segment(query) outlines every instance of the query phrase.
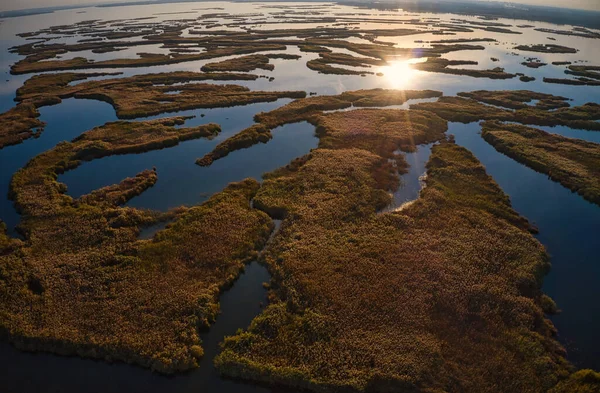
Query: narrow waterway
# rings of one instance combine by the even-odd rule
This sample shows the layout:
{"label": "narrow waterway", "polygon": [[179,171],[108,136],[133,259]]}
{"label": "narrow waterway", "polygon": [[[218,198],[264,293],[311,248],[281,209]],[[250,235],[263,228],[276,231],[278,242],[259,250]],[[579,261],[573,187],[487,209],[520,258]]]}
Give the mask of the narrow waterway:
{"label": "narrow waterway", "polygon": [[407,173],[400,176],[400,187],[392,193],[392,202],[381,212],[388,212],[397,210],[417,199],[423,186],[423,177],[426,173],[426,164],[430,157],[433,144],[418,145],[416,151],[409,153],[396,152],[396,154],[403,154],[409,166]]}

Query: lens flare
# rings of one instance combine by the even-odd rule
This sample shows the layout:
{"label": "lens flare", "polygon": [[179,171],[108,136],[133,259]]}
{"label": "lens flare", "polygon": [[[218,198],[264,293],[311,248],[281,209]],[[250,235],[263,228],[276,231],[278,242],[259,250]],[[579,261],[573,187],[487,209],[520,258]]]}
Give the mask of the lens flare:
{"label": "lens flare", "polygon": [[421,63],[427,61],[427,58],[416,58],[418,59],[400,60],[392,60],[388,61],[389,65],[380,67],[379,72],[381,72],[386,80],[389,87],[395,89],[405,89],[411,87],[419,75],[419,71],[412,68],[411,64]]}

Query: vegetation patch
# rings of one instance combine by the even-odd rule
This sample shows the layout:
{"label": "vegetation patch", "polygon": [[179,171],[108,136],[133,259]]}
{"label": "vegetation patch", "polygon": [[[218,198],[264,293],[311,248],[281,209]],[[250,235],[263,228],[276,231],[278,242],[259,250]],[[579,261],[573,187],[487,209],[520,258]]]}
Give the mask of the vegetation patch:
{"label": "vegetation patch", "polygon": [[255,124],[245,129],[233,136],[218,144],[212,151],[196,161],[197,164],[201,166],[210,166],[214,160],[222,158],[226,156],[231,152],[252,146],[258,142],[266,143],[272,138],[271,129],[262,124]]}
{"label": "vegetation patch", "polygon": [[269,70],[270,71],[274,69],[274,65],[270,64],[269,63],[270,58],[265,55],[257,54],[239,57],[214,63],[209,63],[200,68],[205,72],[233,71],[248,72],[257,69]]}
{"label": "vegetation patch", "polygon": [[589,86],[600,86],[600,81],[583,78],[574,79],[562,78],[552,78],[544,77],[543,80],[546,83],[560,84],[569,85],[584,86],[588,85]]}
{"label": "vegetation patch", "polygon": [[[437,102],[412,104],[410,109],[428,110],[449,121],[467,123],[483,120],[494,120],[515,122],[526,124],[549,126],[563,125],[572,128],[600,131],[600,123],[596,120],[600,120],[600,104],[590,103],[575,107],[563,107],[553,110],[545,110],[535,107],[513,110],[504,109],[500,107],[488,105],[471,98],[455,97],[440,97]],[[553,105],[558,105],[560,98]],[[513,105],[520,105],[516,101]],[[494,96],[495,92],[489,92]],[[529,92],[533,94],[540,94],[533,92]],[[505,100],[504,104],[509,105]]]}
{"label": "vegetation patch", "polygon": [[598,80],[600,80],[600,66],[580,65],[569,65],[565,71],[566,74],[574,75],[580,77]]}
{"label": "vegetation patch", "polygon": [[83,69],[143,67],[174,64],[185,62],[209,59],[220,57],[268,51],[285,50],[287,46],[276,44],[247,44],[248,45],[241,47],[224,47],[197,54],[143,54],[139,58],[131,59],[127,58],[98,61],[93,61],[82,57],[78,57],[67,60],[50,60],[60,53],[56,51],[50,51],[28,56],[24,59],[17,62],[11,68],[11,73],[17,75],[37,72],[60,71]]}
{"label": "vegetation patch", "polygon": [[546,174],[552,179],[582,196],[589,201],[600,205],[600,145],[582,140],[569,138],[520,125],[484,122],[481,136],[497,150],[539,172]]}
{"label": "vegetation patch", "polygon": [[597,393],[600,389],[600,373],[585,368],[584,370],[580,370],[574,373],[566,380],[562,381],[547,393]]}
{"label": "vegetation patch", "polygon": [[464,69],[456,68],[450,68],[450,66],[467,65],[474,65],[479,64],[474,61],[450,60],[443,58],[428,58],[427,61],[421,63],[411,64],[411,67],[423,71],[459,75],[465,75],[479,78],[502,79],[507,79],[514,78],[516,74],[505,73],[504,68],[498,67],[487,70]]}
{"label": "vegetation patch", "polygon": [[326,74],[355,75],[360,75],[373,74],[373,72],[358,70],[354,70],[343,68],[330,66],[330,64],[336,64],[354,67],[370,67],[373,65],[383,65],[387,64],[384,60],[364,57],[358,57],[347,54],[337,53],[321,52],[318,59],[309,60],[307,63],[307,67],[313,70]]}
{"label": "vegetation patch", "polygon": [[202,205],[169,213],[176,220],[150,240],[137,240],[139,228],[164,219],[166,214],[117,206],[154,184],[157,174],[153,171],[145,171],[114,186],[109,186],[75,200],[65,194],[66,187],[56,180],[58,173],[77,167],[81,162],[113,154],[131,153],[171,146],[182,140],[213,135],[220,130],[216,124],[189,128],[174,128],[186,118],[170,118],[136,123],[116,122],[87,132],[72,142],[64,142],[34,158],[14,176],[11,185],[11,196],[24,217],[20,229],[26,239],[22,242],[10,239],[1,230],[0,238],[0,332],[20,349],[135,363],[162,373],[171,373],[196,367],[203,353],[198,330],[208,327],[218,313],[218,296],[221,289],[231,284],[249,260],[256,258],[273,228],[272,220],[265,214],[249,206],[259,187],[255,179],[229,185]]}
{"label": "vegetation patch", "polygon": [[[192,81],[217,80],[255,80],[257,75],[226,73],[208,73],[175,72],[171,73],[151,74],[122,78],[84,82],[70,86],[71,82],[82,79],[84,74],[71,73],[42,75],[31,78],[17,92],[17,99],[23,103],[32,103],[38,107],[58,103],[63,99],[72,97],[79,98],[94,99],[106,102],[113,106],[119,118],[129,119],[139,117],[145,117],[167,112],[175,112],[188,109],[224,107],[274,101],[280,98],[302,98],[307,94],[301,91],[275,92],[251,91],[245,87],[237,85],[218,85],[206,83],[184,83]],[[175,90],[179,94],[171,94]]]}
{"label": "vegetation patch", "polygon": [[377,214],[379,208],[389,202],[380,174],[387,160],[367,150],[342,146],[347,142],[356,147],[353,139],[344,139],[334,150],[322,147],[268,176],[254,200],[256,206],[275,216],[285,217],[281,229],[262,256],[273,275],[271,303],[247,330],[227,339],[214,364],[226,376],[321,392],[356,391],[544,392],[570,373],[563,351],[553,336],[555,330],[542,312],[541,280],[548,267],[548,257],[540,243],[527,231],[528,223],[511,208],[508,198],[485,171],[482,165],[465,149],[448,142],[434,146],[428,166],[427,185],[416,202],[400,212]]}
{"label": "vegetation patch", "polygon": [[571,53],[569,54],[577,53],[577,49],[572,48],[564,46],[553,44],[535,44],[533,45],[517,45],[514,49],[518,50],[534,52],[543,53]]}
{"label": "vegetation patch", "polygon": [[256,115],[255,120],[258,124],[253,125],[221,143],[211,152],[196,161],[197,165],[208,166],[215,160],[223,157],[236,150],[249,147],[260,142],[267,143],[272,137],[271,130],[282,125],[303,121],[307,121],[316,125],[324,111],[344,109],[353,106],[358,107],[381,106],[399,105],[411,99],[438,97],[442,95],[442,92],[427,90],[420,91],[412,90],[399,90],[371,89],[345,92],[337,96],[320,96],[301,99],[269,112],[263,112]]}
{"label": "vegetation patch", "polygon": [[511,109],[520,109],[531,108],[529,103],[534,100],[539,101],[535,104],[535,108],[546,110],[555,109],[563,107],[569,107],[568,98],[560,96],[556,96],[551,94],[541,93],[524,90],[515,90],[493,91],[480,90],[469,92],[462,92],[457,94],[457,96],[471,98],[484,103]]}
{"label": "vegetation patch", "polygon": [[527,62],[522,62],[521,64],[529,68],[531,68],[536,69],[547,65],[547,63],[545,63],[538,61],[525,61]]}
{"label": "vegetation patch", "polygon": [[300,51],[305,52],[312,52],[321,53],[332,52],[331,49],[317,45],[314,45],[306,44],[304,45],[299,45],[298,47]]}
{"label": "vegetation patch", "polygon": [[[76,97],[81,98],[97,98],[117,106],[117,102],[126,101],[136,101],[136,97],[145,104],[140,103],[140,108],[146,108],[147,113],[133,110],[125,111],[116,110],[120,117],[128,118],[171,111],[177,106],[172,103],[173,97],[165,93],[174,90],[170,85],[193,81],[216,80],[250,80],[257,79],[256,75],[224,73],[171,72],[167,73],[140,75],[131,77],[82,82],[74,85],[72,83],[92,77],[115,75],[107,73],[61,73],[36,75],[29,79],[17,91],[17,106],[0,115],[0,119],[4,126],[0,132],[0,149],[5,146],[20,143],[27,138],[39,136],[43,129],[45,124],[38,119],[39,115],[38,108],[58,104],[64,99]],[[153,94],[159,101],[154,102],[146,101],[148,93]],[[234,101],[222,98],[221,102],[225,105],[231,105]],[[272,98],[256,97],[259,101],[275,99],[272,95],[277,93],[269,93]],[[219,105],[214,99],[210,105]],[[167,102],[159,102],[166,97]],[[248,102],[246,98],[238,102]],[[195,105],[188,102],[184,106]]]}
{"label": "vegetation patch", "polygon": [[0,149],[6,146],[18,144],[29,138],[37,136],[43,131],[45,123],[39,120],[40,114],[34,104],[21,104],[0,115],[0,122],[2,125],[0,128]]}
{"label": "vegetation patch", "polygon": [[143,193],[147,189],[153,186],[158,179],[156,171],[152,170],[145,170],[134,177],[125,179],[119,184],[107,186],[79,198],[78,202],[90,205],[101,205],[114,207],[115,206],[123,205],[132,198]]}

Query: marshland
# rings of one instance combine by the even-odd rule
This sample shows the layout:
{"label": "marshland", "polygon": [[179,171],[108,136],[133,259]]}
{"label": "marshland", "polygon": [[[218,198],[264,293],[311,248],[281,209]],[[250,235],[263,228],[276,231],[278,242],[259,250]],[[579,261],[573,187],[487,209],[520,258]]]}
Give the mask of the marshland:
{"label": "marshland", "polygon": [[190,2],[77,8],[0,19],[3,83],[0,94],[0,238],[0,335],[1,383],[9,392],[58,391],[154,391],[269,391],[552,392],[597,391],[600,386],[600,346],[595,336],[600,328],[598,242],[600,226],[599,185],[600,102],[597,12],[568,26],[532,13],[531,20],[471,15],[360,7],[356,4]]}

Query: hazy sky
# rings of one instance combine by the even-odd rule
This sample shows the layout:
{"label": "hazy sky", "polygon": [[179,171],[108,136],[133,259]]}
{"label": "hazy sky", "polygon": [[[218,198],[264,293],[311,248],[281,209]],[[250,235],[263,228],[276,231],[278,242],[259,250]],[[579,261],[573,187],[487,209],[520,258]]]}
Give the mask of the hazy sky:
{"label": "hazy sky", "polygon": [[[0,0],[0,11],[15,10],[19,9],[34,8],[69,5],[91,5],[100,3],[132,1],[133,0]],[[512,0],[512,2],[529,4],[576,8],[596,10],[600,10],[600,0]]]}

